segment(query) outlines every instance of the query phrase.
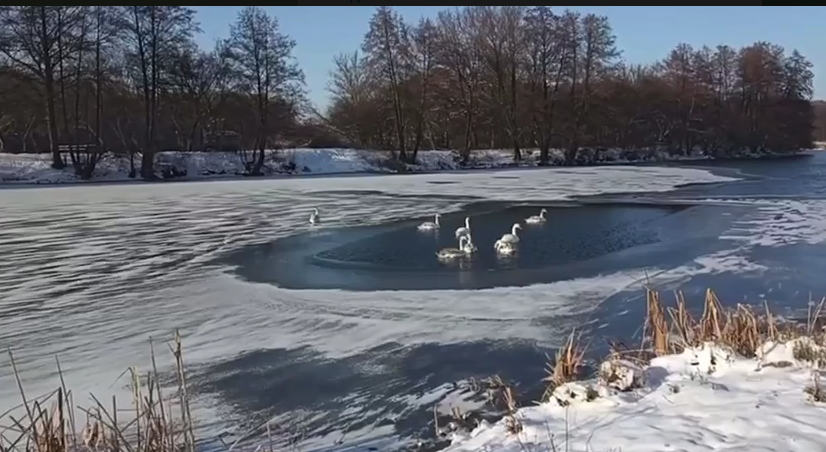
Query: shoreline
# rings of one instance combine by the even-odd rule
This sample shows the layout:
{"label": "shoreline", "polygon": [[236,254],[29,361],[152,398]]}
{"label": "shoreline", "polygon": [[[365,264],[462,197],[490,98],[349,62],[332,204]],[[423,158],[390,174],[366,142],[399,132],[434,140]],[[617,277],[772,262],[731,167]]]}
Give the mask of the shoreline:
{"label": "shoreline", "polygon": [[[140,185],[149,184],[215,182],[264,181],[298,178],[330,178],[353,177],[421,175],[436,174],[459,174],[467,172],[491,172],[511,170],[526,170],[549,169],[565,170],[575,168],[592,168],[622,166],[638,167],[653,166],[702,166],[702,163],[723,163],[783,160],[810,158],[815,156],[814,152],[823,150],[812,149],[788,154],[770,154],[764,155],[716,158],[709,156],[657,160],[611,161],[570,165],[540,165],[535,161],[530,164],[505,164],[494,166],[477,165],[443,169],[430,169],[398,171],[386,170],[362,170],[350,171],[278,173],[255,176],[240,174],[221,174],[177,177],[164,179],[148,180],[136,177],[131,179],[73,180],[50,182],[42,182],[38,180],[0,181],[0,190],[35,188],[42,188],[119,185],[128,184]],[[26,156],[34,154],[17,154]]]}

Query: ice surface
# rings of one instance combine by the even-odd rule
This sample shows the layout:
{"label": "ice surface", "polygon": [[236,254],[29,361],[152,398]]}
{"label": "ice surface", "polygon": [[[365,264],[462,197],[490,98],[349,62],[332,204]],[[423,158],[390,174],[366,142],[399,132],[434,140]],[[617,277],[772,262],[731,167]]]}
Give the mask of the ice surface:
{"label": "ice surface", "polygon": [[[586,451],[675,451],[740,450],[774,452],[823,450],[826,446],[826,432],[821,427],[821,420],[826,413],[826,405],[811,401],[804,390],[813,384],[812,372],[806,363],[796,362],[784,343],[761,361],[737,357],[728,350],[707,344],[700,348],[686,350],[683,354],[655,358],[646,370],[647,382],[643,388],[622,392],[607,389],[592,381],[590,388],[603,395],[590,402],[578,398],[565,407],[555,400],[538,406],[520,409],[515,416],[525,428],[519,435],[506,432],[505,422],[481,426],[466,436],[457,436],[448,451],[491,451],[512,452],[556,450]],[[576,393],[590,383],[572,383],[556,389],[558,393]],[[768,361],[785,361],[789,366],[760,366]]]}
{"label": "ice surface", "polygon": [[[530,287],[482,290],[471,293],[456,291],[408,291],[360,293],[337,291],[290,291],[267,285],[243,283],[209,264],[221,252],[248,244],[269,242],[280,237],[310,231],[307,219],[312,207],[319,207],[325,222],[311,233],[323,234],[325,228],[353,226],[429,216],[434,211],[450,212],[475,199],[526,201],[562,199],[577,195],[625,192],[668,191],[680,184],[731,181],[700,169],[653,167],[606,167],[421,174],[401,176],[308,178],[101,186],[63,186],[24,190],[0,190],[0,346],[14,348],[28,393],[40,395],[57,387],[54,356],[59,354],[68,386],[75,390],[77,404],[88,403],[82,395],[92,391],[103,399],[110,393],[121,393],[125,382],[113,383],[127,366],[148,363],[147,337],[166,338],[174,328],[182,328],[187,362],[195,365],[234,355],[246,349],[309,346],[334,358],[389,341],[406,344],[520,337],[553,346],[565,339],[565,328],[553,332],[533,322],[537,317],[564,317],[593,311],[605,298],[623,289],[639,287],[640,279],[664,269],[646,269]],[[0,361],[0,413],[20,402],[4,355]],[[803,221],[809,228],[772,230],[773,239],[814,240],[824,230]],[[760,222],[741,224],[743,244],[756,243],[767,233]],[[812,220],[822,216],[811,203],[803,216]],[[705,262],[709,272],[726,262]],[[789,204],[777,203],[777,208],[793,214]],[[170,362],[162,353],[162,367]]]}

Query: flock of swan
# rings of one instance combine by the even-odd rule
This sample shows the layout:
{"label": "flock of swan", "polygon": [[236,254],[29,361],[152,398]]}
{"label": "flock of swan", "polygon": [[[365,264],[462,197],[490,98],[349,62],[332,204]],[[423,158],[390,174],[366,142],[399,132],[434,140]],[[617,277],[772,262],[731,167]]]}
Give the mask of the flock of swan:
{"label": "flock of swan", "polygon": [[[458,240],[458,248],[445,248],[436,253],[437,257],[441,260],[452,260],[471,255],[478,250],[473,242],[471,232],[470,217],[466,217],[464,226],[456,229],[455,236]],[[517,233],[522,227],[519,223],[515,223],[512,227],[510,233],[503,234],[501,238],[494,242],[494,249],[498,254],[505,255],[511,255],[516,251],[520,239]],[[417,227],[419,231],[430,231],[441,229],[440,221],[441,215],[437,213],[433,222],[424,222]],[[539,215],[534,215],[525,219],[525,224],[542,224],[546,222],[547,209],[542,208]],[[318,208],[315,208],[309,218],[309,222],[313,225],[319,224],[321,220],[320,214]]]}
{"label": "flock of swan", "polygon": [[[466,217],[464,226],[459,228],[455,231],[455,235],[458,240],[458,248],[445,248],[435,254],[441,260],[452,260],[471,255],[479,249],[473,243],[471,232],[470,218]],[[515,223],[512,227],[510,233],[506,233],[494,243],[494,250],[501,255],[511,255],[516,251],[520,239],[517,233],[522,227],[519,223]],[[437,213],[433,222],[424,222],[418,226],[418,230],[423,231],[429,231],[441,229],[440,220],[441,215]],[[547,209],[543,208],[538,215],[534,215],[525,219],[525,224],[541,224],[547,222],[546,217]]]}

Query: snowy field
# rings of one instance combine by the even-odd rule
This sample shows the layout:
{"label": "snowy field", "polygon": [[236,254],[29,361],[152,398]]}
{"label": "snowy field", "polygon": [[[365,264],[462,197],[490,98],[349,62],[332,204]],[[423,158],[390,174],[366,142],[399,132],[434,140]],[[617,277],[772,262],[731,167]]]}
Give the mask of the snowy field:
{"label": "snowy field", "polygon": [[[826,237],[826,200],[751,200],[760,206],[727,234],[737,245],[730,252],[712,254],[675,268],[640,268],[625,272],[526,287],[462,291],[347,292],[332,290],[287,290],[269,285],[244,283],[210,263],[216,256],[236,248],[309,231],[308,214],[318,206],[325,222],[312,233],[325,234],[324,229],[424,218],[435,211],[454,212],[471,200],[534,201],[604,193],[669,191],[682,184],[735,181],[701,169],[615,166],[522,171],[443,173],[369,177],[288,178],[132,186],[62,186],[31,190],[0,190],[0,346],[13,348],[29,394],[42,394],[57,386],[54,357],[59,355],[68,386],[74,389],[77,404],[90,404],[82,395],[93,391],[102,400],[124,391],[125,381],[116,381],[126,367],[149,362],[148,337],[167,338],[173,329],[181,328],[188,365],[196,367],[250,350],[308,347],[329,359],[343,358],[380,344],[456,343],[476,340],[521,339],[556,348],[566,339],[567,329],[550,330],[533,319],[561,317],[595,311],[608,296],[628,288],[639,288],[646,277],[673,278],[724,271],[761,272],[760,266],[744,261],[736,252],[743,246],[816,242]],[[790,418],[776,424],[759,424],[762,434],[774,436],[748,450],[802,450],[819,436],[806,421],[821,409],[806,405],[800,386],[805,377],[802,371],[774,369],[754,374],[754,363],[737,362],[722,367],[718,376],[729,392],[686,380],[685,359],[674,357],[655,364],[670,370],[668,379],[686,384],[680,394],[668,395],[666,383],[634,402],[615,397],[590,407],[570,408],[568,418],[579,451],[593,435],[593,450],[700,450],[723,445],[737,446],[735,439],[746,434],[747,404],[782,419],[782,409],[802,422],[792,426]],[[501,435],[501,426],[488,426],[453,446],[458,450],[517,450],[513,439]],[[204,435],[215,434],[234,420],[223,418],[226,409],[206,395],[196,400],[195,412]],[[538,443],[546,437],[542,419],[550,419],[552,431],[559,435],[561,411],[538,406],[523,412]],[[20,403],[5,355],[0,360],[0,413]],[[391,426],[348,433],[348,440],[361,441],[394,433]],[[335,437],[309,441],[306,450],[330,450]],[[411,405],[431,403],[439,394],[421,394]],[[799,438],[785,448],[770,449],[793,434]],[[48,169],[41,167],[45,175],[17,180],[54,180]],[[792,226],[770,221],[780,213],[793,222]],[[676,436],[665,441],[654,434],[660,429]],[[359,400],[354,398],[351,416],[359,417]],[[342,158],[341,168],[353,168],[353,159]],[[35,174],[29,166],[15,174]],[[362,372],[382,373],[382,369],[363,368]]]}
{"label": "snowy field", "polygon": [[[276,151],[267,151],[264,174],[268,176],[294,174],[322,175],[354,173],[393,173],[400,170],[390,153],[349,149],[285,149]],[[241,154],[224,152],[204,153],[161,152],[156,157],[156,172],[159,177],[164,177],[163,171],[173,169],[179,175],[175,179],[194,180],[206,178],[238,177],[247,173]],[[0,154],[0,183],[22,183],[45,184],[80,182],[71,168],[59,171],[51,168],[51,157],[47,154]],[[451,151],[419,151],[417,165],[411,165],[406,170],[414,172],[425,172],[466,169],[501,168],[514,166],[512,150],[474,150],[467,165],[460,166],[458,153]],[[662,151],[639,151],[601,150],[596,158],[590,150],[582,150],[581,155],[589,156],[604,164],[619,164],[643,161],[695,160],[704,158],[701,152],[697,151],[690,156],[675,156]],[[97,166],[93,181],[108,182],[120,182],[134,180],[128,177],[130,165],[127,157],[108,156]],[[540,154],[535,150],[525,150],[523,161],[517,166],[535,166]],[[563,161],[563,151],[553,150],[550,155],[552,164],[558,164]]]}

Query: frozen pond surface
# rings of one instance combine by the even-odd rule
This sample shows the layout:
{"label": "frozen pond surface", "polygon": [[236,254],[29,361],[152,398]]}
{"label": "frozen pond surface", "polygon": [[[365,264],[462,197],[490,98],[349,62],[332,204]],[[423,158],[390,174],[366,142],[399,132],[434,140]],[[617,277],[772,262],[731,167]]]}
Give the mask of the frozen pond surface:
{"label": "frozen pond surface", "polygon": [[[69,386],[78,394],[121,392],[125,382],[112,384],[125,367],[148,362],[147,337],[166,338],[174,328],[181,328],[196,398],[196,412],[207,435],[224,431],[228,424],[242,430],[268,418],[300,420],[310,439],[306,449],[330,447],[346,428],[350,442],[394,434],[409,438],[428,434],[433,403],[448,396],[441,409],[464,403],[453,389],[454,382],[495,373],[533,385],[541,378],[544,357],[577,325],[600,344],[605,337],[629,338],[641,323],[640,287],[646,278],[662,289],[682,288],[690,299],[712,284],[728,303],[766,301],[791,310],[805,306],[810,292],[826,295],[824,240],[826,232],[826,155],[812,158],[716,165],[713,171],[683,167],[639,167],[524,170],[378,177],[356,177],[0,190],[0,347],[14,348],[29,393],[40,394],[57,387],[53,356],[59,354]],[[452,232],[470,213],[480,254],[468,268],[439,265],[432,253],[453,243]],[[490,243],[518,219],[537,213],[540,206],[549,207],[549,224],[523,229],[524,248],[510,263],[495,259]],[[5,355],[0,360],[0,412],[19,403]],[[419,233],[414,226],[439,210],[450,227],[437,236]],[[312,207],[320,207],[324,223],[312,229],[306,222]],[[679,184],[716,183],[671,190]]]}

